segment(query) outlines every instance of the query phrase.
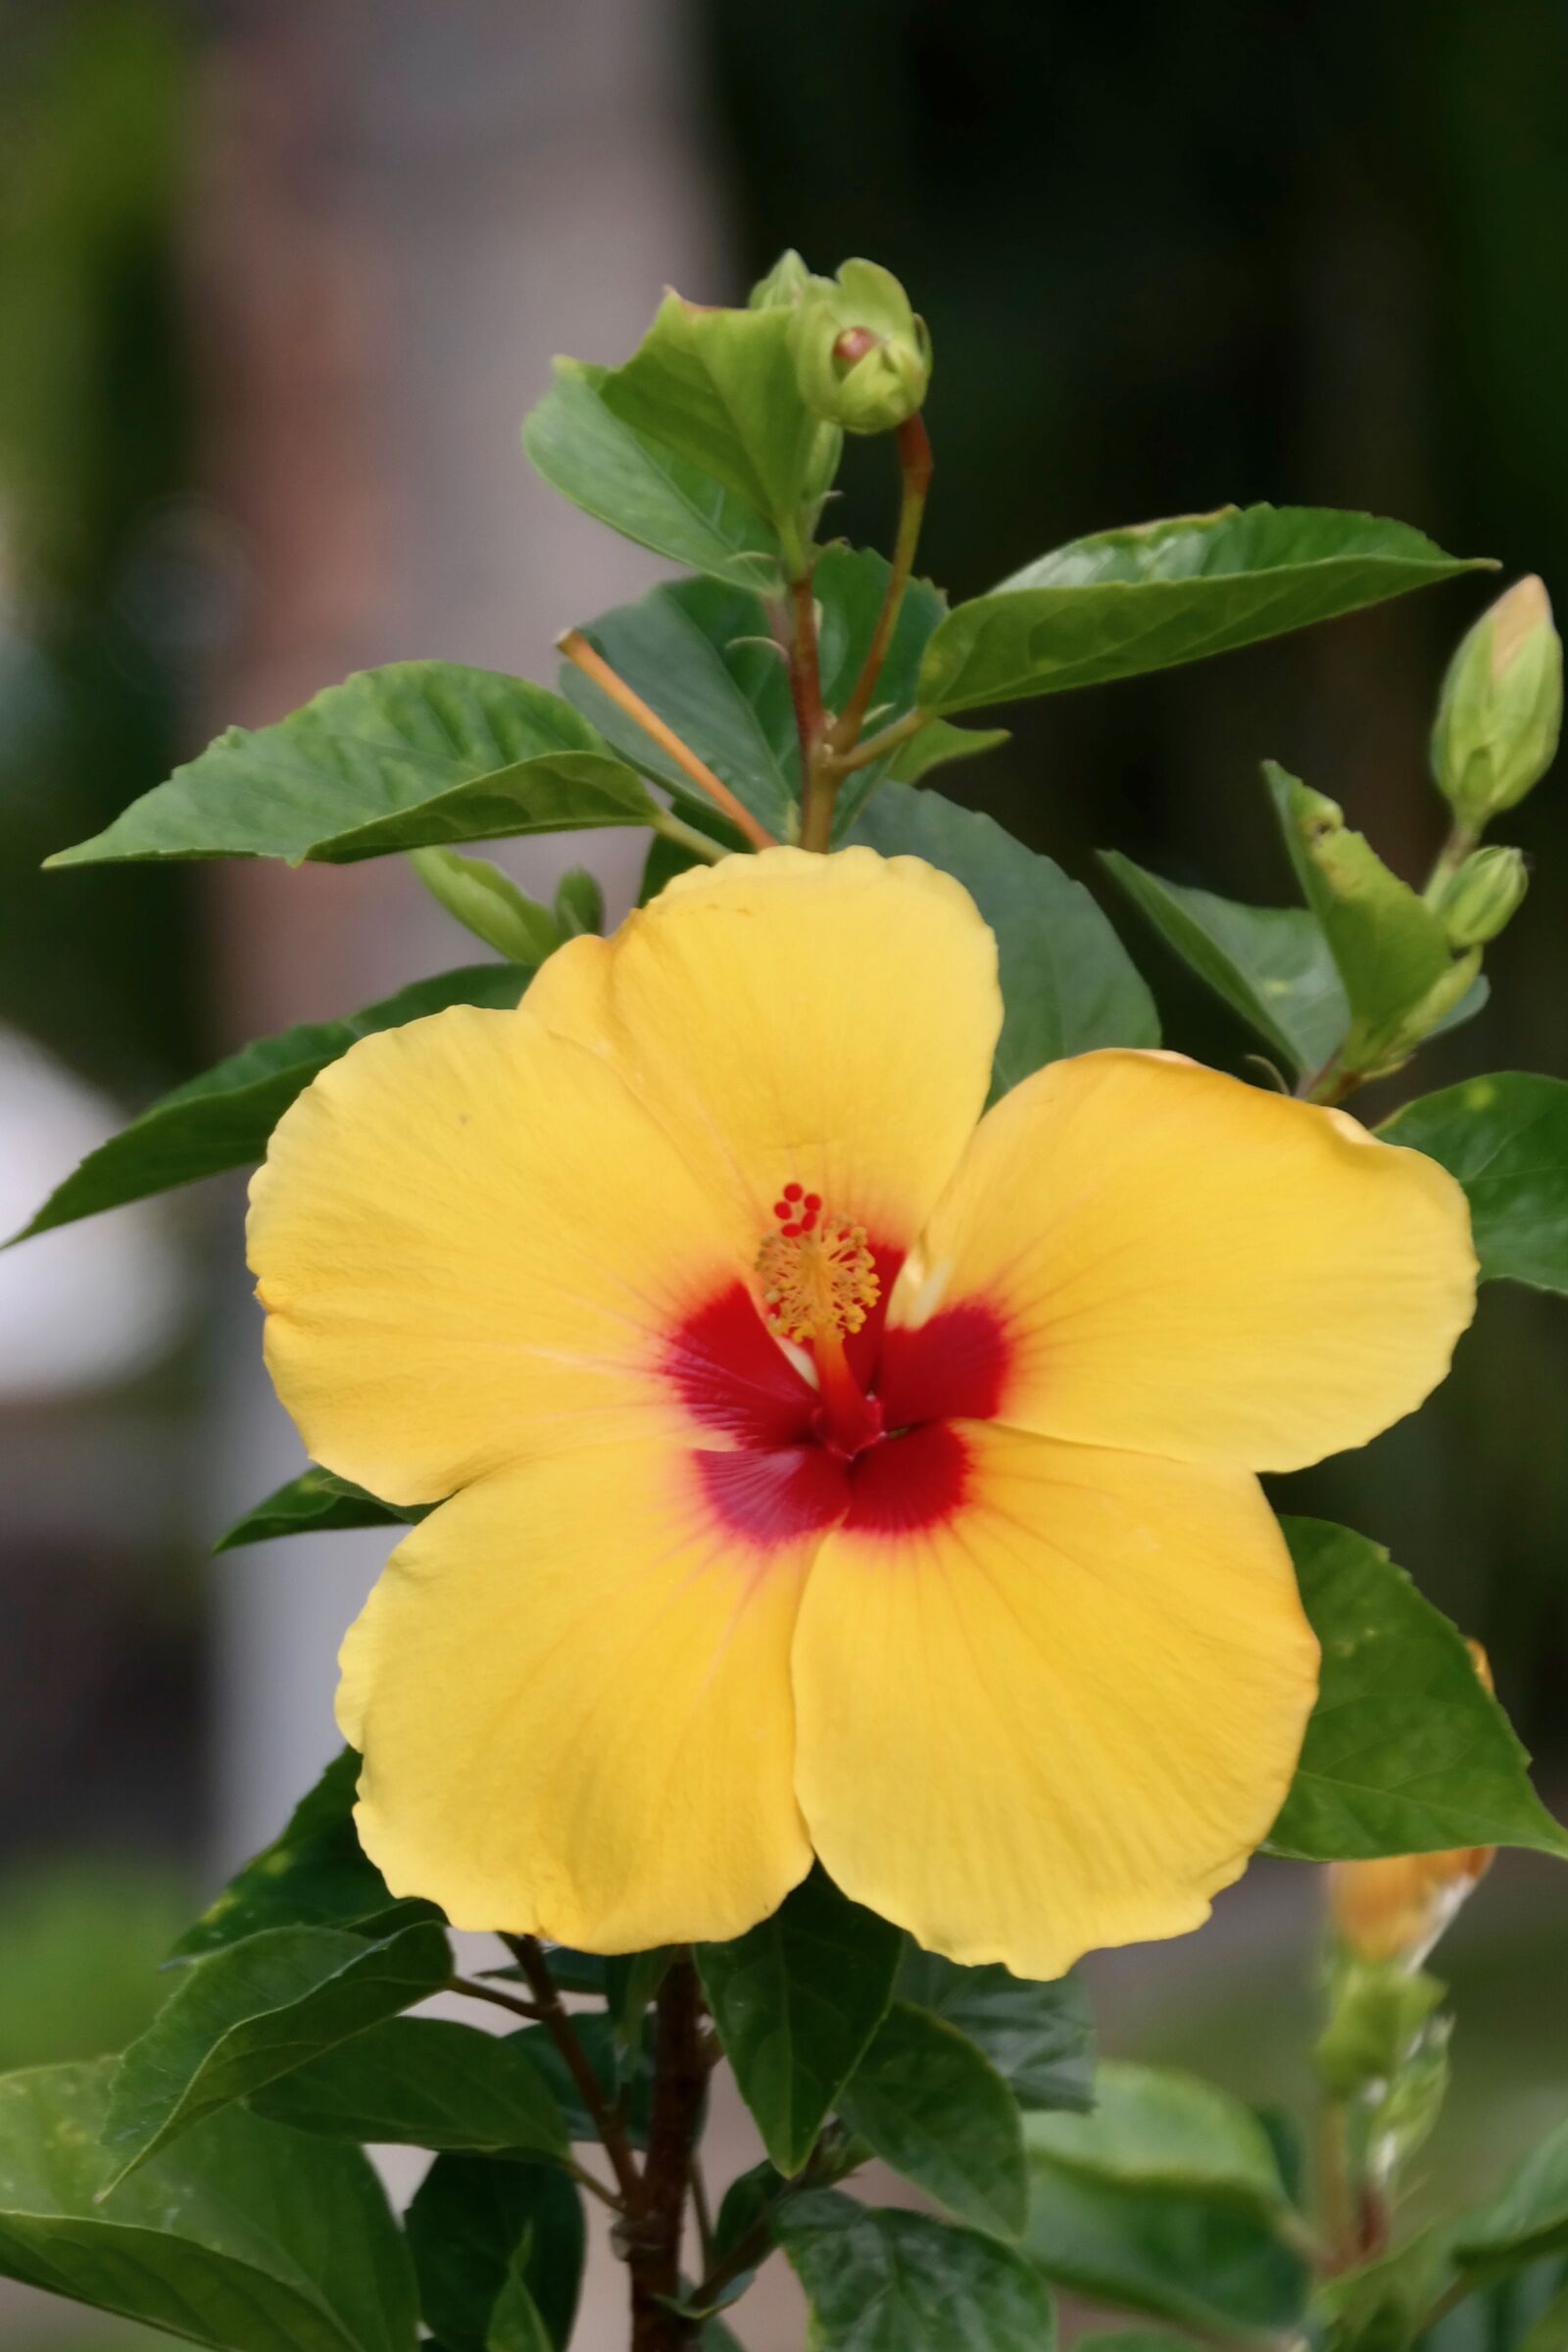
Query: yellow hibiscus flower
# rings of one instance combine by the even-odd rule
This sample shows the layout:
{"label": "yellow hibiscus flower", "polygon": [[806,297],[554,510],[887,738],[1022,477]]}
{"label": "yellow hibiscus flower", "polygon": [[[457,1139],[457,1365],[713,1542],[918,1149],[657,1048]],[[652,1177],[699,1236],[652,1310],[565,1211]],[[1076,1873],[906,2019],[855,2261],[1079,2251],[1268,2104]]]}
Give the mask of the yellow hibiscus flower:
{"label": "yellow hibiscus flower", "polygon": [[1045,1067],[983,1115],[1001,1012],[994,939],[958,884],[918,861],[853,849],[827,858],[780,849],[685,875],[610,940],[579,938],[552,957],[515,1013],[459,1007],[356,1045],[283,1117],[254,1187],[250,1238],[272,1377],[314,1458],[396,1503],[442,1502],[401,1544],[343,1648],[340,1724],[364,1757],[359,1831],[396,1894],[433,1897],[460,1927],[526,1932],[609,1952],[737,1934],[769,1914],[818,1856],[842,1888],[953,1957],[1051,1978],[1087,1948],[1189,1931],[1265,1835],[1288,1786],[1317,1685],[1317,1653],[1279,1531],[1254,1479],[1367,1441],[1435,1386],[1473,1308],[1475,1265],[1462,1193],[1430,1159],[1372,1142],[1356,1123],[1161,1054],[1104,1051]]}

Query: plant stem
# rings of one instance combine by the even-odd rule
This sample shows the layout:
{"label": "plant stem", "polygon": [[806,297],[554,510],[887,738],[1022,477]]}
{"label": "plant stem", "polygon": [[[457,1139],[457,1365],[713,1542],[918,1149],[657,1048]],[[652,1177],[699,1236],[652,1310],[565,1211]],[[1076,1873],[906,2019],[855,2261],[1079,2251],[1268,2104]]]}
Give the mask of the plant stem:
{"label": "plant stem", "polygon": [[1340,1056],[1336,1054],[1317,1073],[1302,1078],[1295,1091],[1298,1099],[1322,1106],[1336,1106],[1347,1099],[1361,1084],[1363,1073],[1343,1066]]}
{"label": "plant stem", "polygon": [[721,844],[678,817],[670,810],[660,808],[650,819],[651,830],[672,844],[689,851],[702,861],[715,864],[731,853]]}
{"label": "plant stem", "polygon": [[1318,2233],[1326,2250],[1326,2267],[1332,2277],[1354,2262],[1350,2186],[1348,2178],[1346,2108],[1342,2099],[1324,2098],[1319,2112],[1316,2154]]}
{"label": "plant stem", "polygon": [[[694,2154],[691,2170],[691,2182],[693,2214],[697,2226],[700,2251],[705,2270],[711,2268],[714,2257],[714,2237],[712,2210],[708,2191],[705,2173],[700,2156]],[[705,2063],[710,2066],[712,2062],[705,2053]]]}
{"label": "plant stem", "polygon": [[656,2014],[654,2076],[647,2157],[635,2226],[628,2235],[627,2258],[632,2283],[632,2352],[682,2352],[697,2339],[701,2324],[673,2307],[679,2294],[681,2241],[696,2140],[700,2130],[709,2071],[703,2045],[701,1989],[690,1954],[682,1954],[669,1968],[659,1992]]}
{"label": "plant stem", "polygon": [[705,762],[602,658],[579,630],[569,630],[558,640],[558,649],[675,760],[685,773],[706,793],[751,844],[758,849],[777,846],[774,838]]}
{"label": "plant stem", "polygon": [[836,780],[880,760],[918,733],[929,721],[930,713],[920,709],[906,713],[889,726],[843,755],[829,755],[826,762]]}
{"label": "plant stem", "polygon": [[468,1998],[489,2003],[534,2022],[544,2022],[544,2011],[536,2005],[485,1984],[454,1975],[446,1988]]}
{"label": "plant stem", "polygon": [[1434,864],[1423,894],[1427,906],[1435,906],[1458,868],[1479,845],[1481,836],[1476,830],[1456,821],[1450,831]]}
{"label": "plant stem", "polygon": [[573,2161],[568,2163],[565,2168],[572,2179],[583,2188],[617,2215],[623,2211],[622,2199],[584,2167]]}
{"label": "plant stem", "polygon": [[917,413],[898,428],[897,441],[901,469],[901,509],[893,561],[883,600],[864,662],[846,707],[830,733],[830,748],[840,757],[857,746],[893,636],[913,567],[933,468],[931,444],[922,418]]}
{"label": "plant stem", "polygon": [[789,654],[791,688],[799,735],[802,774],[801,847],[821,853],[830,849],[833,811],[838,788],[837,778],[825,769],[823,755],[826,748],[827,721],[822,703],[816,618],[811,577],[808,571],[790,582],[792,624]]}
{"label": "plant stem", "polygon": [[602,2141],[625,2209],[635,2212],[643,2194],[643,2182],[623,2121],[610,2102],[560,1995],[543,1949],[536,1936],[502,1937],[517,1961],[533,1995],[541,2021],[555,2043]]}

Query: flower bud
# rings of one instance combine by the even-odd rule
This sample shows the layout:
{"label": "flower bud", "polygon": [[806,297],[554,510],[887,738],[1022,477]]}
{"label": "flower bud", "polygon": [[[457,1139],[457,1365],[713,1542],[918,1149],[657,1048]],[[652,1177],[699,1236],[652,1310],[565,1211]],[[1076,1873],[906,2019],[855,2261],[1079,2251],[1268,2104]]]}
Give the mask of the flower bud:
{"label": "flower bud", "polygon": [[788,248],[770,271],[754,286],[749,297],[749,308],[759,310],[793,307],[809,295],[832,294],[835,290],[833,281],[811,273],[798,251]]}
{"label": "flower bud", "polygon": [[903,287],[891,273],[871,262],[851,259],[842,266],[836,283],[818,280],[801,300],[796,325],[796,365],[801,397],[814,416],[854,433],[870,434],[894,430],[919,412],[931,372],[931,345],[924,322],[912,311]]}
{"label": "flower bud", "polygon": [[1522,800],[1548,769],[1557,750],[1563,703],[1563,656],[1546,592],[1540,578],[1531,575],[1517,583],[1483,615],[1462,641],[1445,677],[1432,738],[1432,763],[1437,782],[1459,823],[1474,833]]}
{"label": "flower bud", "polygon": [[1496,938],[1516,913],[1527,892],[1529,876],[1525,857],[1517,848],[1491,846],[1476,850],[1461,863],[1443,891],[1436,909],[1452,946],[1458,951],[1483,946]]}

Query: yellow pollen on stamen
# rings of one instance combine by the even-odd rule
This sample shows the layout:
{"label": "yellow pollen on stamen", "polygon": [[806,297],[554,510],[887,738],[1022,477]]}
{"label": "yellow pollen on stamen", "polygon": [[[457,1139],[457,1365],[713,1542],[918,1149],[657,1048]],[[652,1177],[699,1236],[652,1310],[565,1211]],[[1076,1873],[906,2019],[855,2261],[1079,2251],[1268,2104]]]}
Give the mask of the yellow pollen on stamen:
{"label": "yellow pollen on stamen", "polygon": [[780,1224],[762,1240],[757,1260],[764,1310],[775,1332],[798,1345],[844,1340],[860,1330],[879,1296],[880,1284],[864,1227],[839,1213],[825,1212],[817,1197],[791,1186],[773,1211]]}

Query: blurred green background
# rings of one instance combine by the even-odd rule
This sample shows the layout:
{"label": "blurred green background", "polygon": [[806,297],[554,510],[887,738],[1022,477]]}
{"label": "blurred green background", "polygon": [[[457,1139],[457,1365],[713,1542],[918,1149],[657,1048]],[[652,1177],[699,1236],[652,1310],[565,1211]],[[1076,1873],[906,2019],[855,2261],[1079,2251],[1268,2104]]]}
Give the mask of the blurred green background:
{"label": "blurred green background", "polygon": [[[514,431],[556,345],[613,359],[668,273],[731,299],[790,242],[817,269],[868,252],[904,276],[936,338],[929,566],[961,595],[1084,529],[1260,498],[1387,512],[1568,594],[1568,7],[1560,0],[1319,0],[1309,9],[958,0],[528,4],[160,7],[147,0],[0,0],[0,1106],[15,1223],[57,1176],[74,1116],[110,1122],[239,1039],[299,948],[270,909],[205,872],[37,874],[44,854],[94,829],[229,715],[270,716],[361,659],[426,650],[551,673],[547,629],[587,615],[554,551],[592,526],[521,500]],[[236,1765],[214,1687],[210,1404],[236,1289],[237,1202],[178,1203],[51,1289],[0,1263],[0,2064],[115,2046],[151,2003],[150,1967],[224,1846]],[[1009,749],[942,781],[1092,882],[1099,845],[1243,899],[1288,895],[1256,764],[1270,755],[1341,800],[1397,867],[1421,870],[1441,830],[1424,742],[1446,654],[1490,590],[1467,583],[1219,663],[1021,709]],[[1568,1796],[1568,1318],[1550,1300],[1495,1290],[1435,1404],[1363,1453],[1279,1485],[1279,1500],[1374,1534],[1491,1652],[1500,1690],[1559,1808]],[[1097,1972],[1115,2045],[1179,2053],[1259,2097],[1298,2091],[1314,1892],[1304,1873],[1266,1870],[1202,1937]],[[1568,1886],[1510,1857],[1445,1947],[1461,1998],[1455,2107],[1431,2160],[1433,2194],[1562,2109]],[[1492,1007],[1425,1058],[1421,1087],[1482,1068],[1568,1066],[1568,779],[1559,772],[1509,824],[1537,863],[1527,912],[1490,957]],[[289,660],[276,658],[274,516],[343,495],[311,433],[318,406],[416,523],[391,536],[406,601],[356,634],[354,600],[387,593],[348,502],[329,580],[288,573]],[[1179,1045],[1234,1068],[1251,1045],[1114,906]],[[500,504],[529,596],[509,612],[504,573],[417,523],[463,498]],[[358,926],[396,966],[372,884],[333,877],[309,899],[330,979]],[[851,536],[887,535],[893,503],[885,451],[854,449],[841,518]],[[231,317],[258,286],[249,326],[270,340],[289,418],[267,439],[269,392]],[[343,226],[324,306],[317,213]],[[403,303],[404,340],[376,341],[381,305]],[[378,190],[408,188],[402,222],[378,219]],[[482,423],[462,407],[468,379],[488,384]],[[50,2343],[110,2340],[74,2322]]]}

